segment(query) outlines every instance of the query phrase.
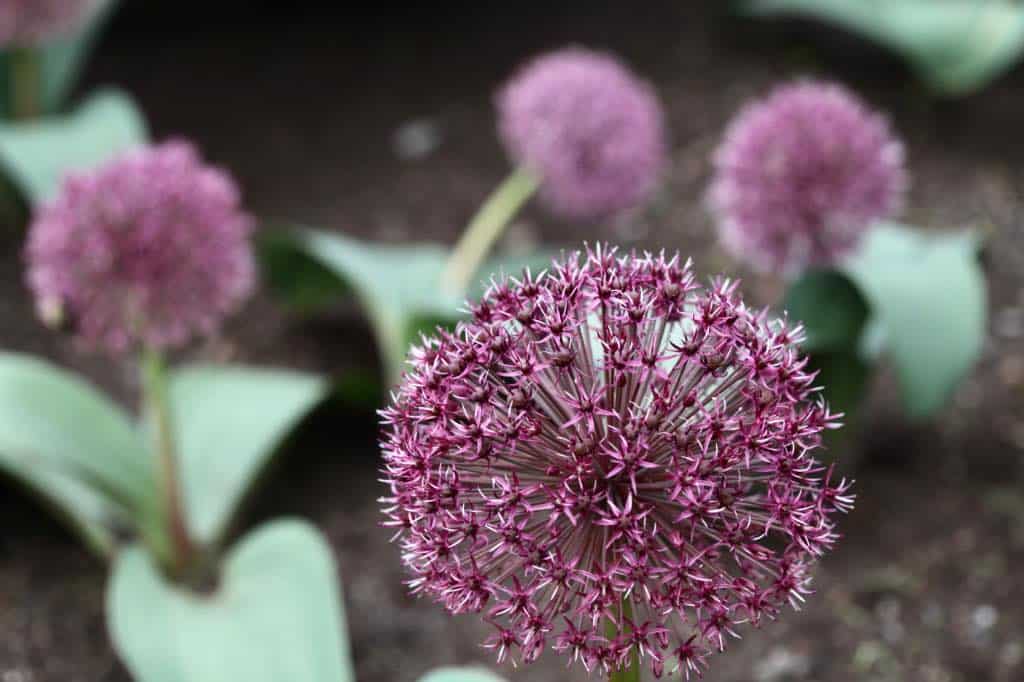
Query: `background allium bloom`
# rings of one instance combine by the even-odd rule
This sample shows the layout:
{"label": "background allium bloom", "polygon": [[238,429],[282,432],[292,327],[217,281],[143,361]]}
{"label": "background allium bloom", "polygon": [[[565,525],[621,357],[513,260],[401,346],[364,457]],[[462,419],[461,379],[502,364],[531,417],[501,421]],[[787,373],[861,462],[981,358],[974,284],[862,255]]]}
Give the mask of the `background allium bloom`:
{"label": "background allium bloom", "polygon": [[900,208],[906,184],[903,147],[883,117],[871,111],[854,95],[839,85],[800,81],[780,87],[763,100],[750,104],[734,119],[714,157],[715,175],[708,198],[718,219],[724,243],[737,256],[762,270],[790,274],[815,266],[829,266],[850,252],[873,221],[891,216]]}
{"label": "background allium bloom", "polygon": [[[837,425],[824,403],[814,400],[813,378],[794,346],[800,334],[745,307],[729,281],[716,281],[706,291],[696,285],[687,263],[648,255],[617,258],[614,251],[600,248],[556,265],[549,274],[494,284],[473,311],[475,319],[414,349],[410,370],[385,411],[384,472],[392,493],[384,500],[389,524],[397,529],[414,592],[429,594],[454,613],[479,612],[496,630],[487,644],[496,649],[499,661],[514,655],[531,662],[547,646],[590,668],[615,669],[636,649],[658,675],[677,668],[698,672],[708,652],[721,649],[739,624],[774,618],[784,603],[798,604],[809,590],[808,566],[837,540],[831,516],[853,506],[846,481],[833,485],[812,454],[823,429]],[[617,623],[618,636],[605,637],[607,618]]]}
{"label": "background allium bloom", "polygon": [[522,69],[497,95],[499,132],[512,159],[542,177],[541,195],[555,211],[576,219],[598,217],[636,205],[651,193],[665,164],[666,150],[661,108],[653,89],[632,74],[612,56],[577,48],[569,48],[537,58]]}
{"label": "background allium bloom", "polygon": [[31,47],[74,32],[79,25],[101,4],[101,0],[1,0],[0,5],[0,49],[11,47]]}
{"label": "background allium bloom", "polygon": [[221,170],[204,165],[193,147],[181,141],[133,150],[95,170],[67,178],[58,197],[39,210],[30,231],[27,248],[28,282],[42,314],[59,305],[71,319],[77,337],[84,346],[120,352],[141,344],[156,348],[177,347],[194,335],[213,333],[226,315],[241,305],[254,286],[254,264],[249,241],[253,221],[239,207],[239,192],[233,180]]}

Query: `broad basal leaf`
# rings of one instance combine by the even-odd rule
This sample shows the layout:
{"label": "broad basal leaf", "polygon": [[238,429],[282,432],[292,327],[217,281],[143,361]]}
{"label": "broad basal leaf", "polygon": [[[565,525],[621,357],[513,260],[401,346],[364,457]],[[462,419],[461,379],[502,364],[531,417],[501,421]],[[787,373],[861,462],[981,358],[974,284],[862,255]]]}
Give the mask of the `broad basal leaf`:
{"label": "broad basal leaf", "polygon": [[483,667],[470,667],[445,667],[434,670],[420,678],[418,682],[506,682],[503,678]]}
{"label": "broad basal leaf", "polygon": [[787,312],[790,324],[801,323],[805,328],[805,340],[802,346],[809,359],[809,370],[817,372],[815,384],[822,387],[823,394],[833,411],[845,413],[848,422],[863,399],[872,368],[862,355],[862,346],[870,312],[867,303],[855,284],[848,276],[836,271],[809,271],[791,284],[784,299],[783,308]]}
{"label": "broad basal leaf", "polygon": [[812,271],[802,276],[788,288],[783,304],[783,310],[788,311],[790,323],[802,322],[806,331],[805,350],[813,352],[857,348],[869,313],[868,305],[853,282],[847,276],[835,271]]}
{"label": "broad basal leaf", "polygon": [[844,267],[844,271],[857,285],[869,303],[874,317],[872,338],[882,335],[883,346],[894,362],[909,411],[916,416],[925,416],[939,408],[951,391],[980,356],[986,328],[987,300],[985,279],[978,261],[978,239],[973,233],[931,234],[900,225],[887,223],[871,229],[860,252]]}
{"label": "broad basal leaf", "polygon": [[0,353],[0,467],[50,502],[83,533],[94,549],[107,554],[113,547],[112,524],[130,527],[136,520],[144,523],[156,515],[152,498],[153,478],[149,455],[129,418],[107,399],[80,379],[54,366],[29,356],[11,353]]}
{"label": "broad basal leaf", "polygon": [[327,383],[317,377],[293,372],[222,366],[194,366],[174,371],[171,376],[170,398],[190,527],[202,543],[215,543],[221,539],[240,504],[287,434],[327,393]]}
{"label": "broad basal leaf", "polygon": [[64,175],[67,171],[88,169],[131,147],[144,142],[147,136],[145,124],[141,115],[126,95],[113,91],[106,91],[93,96],[70,115],[43,119],[33,122],[0,124],[0,171],[6,173],[31,204],[47,200],[55,194]]}
{"label": "broad basal leaf", "polygon": [[107,621],[115,648],[137,682],[347,682],[354,681],[337,573],[329,547],[313,527],[298,521],[277,521],[261,527],[242,540],[223,562],[216,588],[209,594],[200,594],[167,582],[145,551],[135,546],[121,552],[116,560],[107,595]]}
{"label": "broad basal leaf", "polygon": [[746,0],[738,4],[742,11],[753,14],[781,14],[802,15],[830,22],[871,39],[903,55],[930,86],[941,93],[953,95],[965,94],[981,88],[1015,63],[1024,51],[1024,4],[1011,0]]}
{"label": "broad basal leaf", "polygon": [[351,293],[348,282],[320,259],[311,255],[302,233],[294,231],[278,230],[265,230],[257,234],[257,248],[261,263],[262,281],[278,296],[294,309],[304,313],[314,314],[322,311],[337,303],[339,299]]}
{"label": "broad basal leaf", "polygon": [[833,412],[841,412],[850,417],[857,413],[865,392],[871,372],[871,367],[855,349],[845,351],[841,350],[817,352],[810,353],[808,369],[817,372],[815,384],[823,387],[825,396]]}
{"label": "broad basal leaf", "polygon": [[[296,230],[276,234],[262,241],[262,260],[271,286],[287,299],[304,307],[319,307],[332,296],[351,290],[369,319],[386,366],[387,382],[395,382],[400,377],[409,348],[421,331],[432,331],[435,326],[452,324],[463,316],[460,309],[468,293],[445,291],[441,285],[441,276],[449,254],[446,248],[438,244],[387,245],[364,242],[336,233],[313,230]],[[544,267],[550,262],[549,254],[539,254],[530,258],[496,259],[482,266],[478,279],[488,279],[492,273],[518,274],[524,265]],[[325,281],[325,271],[333,274],[337,281]]]}
{"label": "broad basal leaf", "polygon": [[441,297],[437,284],[445,261],[446,252],[440,245],[379,245],[362,242],[339,234],[310,230],[292,231],[293,245],[308,257],[327,267],[356,296],[369,319],[386,364],[389,379],[395,379],[400,375],[409,340],[417,330],[416,318],[437,318],[447,314],[454,320],[459,299],[449,296]]}

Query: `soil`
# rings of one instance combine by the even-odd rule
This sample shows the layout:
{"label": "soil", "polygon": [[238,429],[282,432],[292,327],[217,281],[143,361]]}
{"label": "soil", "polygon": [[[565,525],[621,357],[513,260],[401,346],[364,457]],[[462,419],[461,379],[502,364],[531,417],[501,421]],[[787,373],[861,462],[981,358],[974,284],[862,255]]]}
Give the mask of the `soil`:
{"label": "soil", "polygon": [[[945,103],[928,98],[895,59],[816,26],[753,24],[722,17],[713,4],[653,0],[645,3],[431,3],[424,9],[330,10],[313,3],[289,13],[235,4],[225,16],[185,17],[167,5],[129,4],[90,65],[82,90],[112,82],[137,97],[158,138],[184,134],[239,177],[253,212],[274,221],[295,221],[385,241],[451,240],[508,167],[494,137],[490,93],[518,62],[540,50],[572,42],[612,49],[653,80],[665,100],[673,137],[674,164],[665,190],[649,210],[602,225],[564,225],[531,207],[505,240],[521,245],[607,239],[628,246],[681,249],[703,270],[744,274],[720,252],[702,204],[710,153],[738,105],[785,78],[808,73],[842,79],[889,113],[907,143],[914,181],[905,220],[938,229],[974,225],[988,230],[991,328],[982,363],[937,418],[910,425],[900,413],[891,378],[882,376],[847,455],[856,463],[858,506],[841,525],[846,537],[821,564],[809,606],[746,636],[712,661],[710,680],[895,680],[931,682],[1024,680],[1024,588],[1018,567],[1024,558],[1024,226],[1024,147],[1018,139],[1024,112],[1024,69],[965,100]],[[247,521],[292,514],[309,518],[328,534],[340,566],[357,671],[361,682],[410,682],[429,667],[489,660],[476,618],[451,618],[432,604],[407,597],[397,551],[379,526],[375,415],[331,404],[319,410],[296,436]],[[0,682],[119,682],[129,679],[111,649],[103,621],[104,569],[29,497],[0,481],[5,531],[0,539]],[[349,304],[318,320],[298,320],[261,295],[221,338],[195,353],[335,373],[376,368],[367,328]],[[0,235],[0,343],[4,348],[41,354],[81,371],[125,401],[135,395],[130,373],[100,358],[82,356],[35,322],[21,279],[18,236]],[[500,671],[512,680],[550,681],[586,678],[551,654],[527,669]],[[748,277],[749,297],[769,303],[775,289]]]}

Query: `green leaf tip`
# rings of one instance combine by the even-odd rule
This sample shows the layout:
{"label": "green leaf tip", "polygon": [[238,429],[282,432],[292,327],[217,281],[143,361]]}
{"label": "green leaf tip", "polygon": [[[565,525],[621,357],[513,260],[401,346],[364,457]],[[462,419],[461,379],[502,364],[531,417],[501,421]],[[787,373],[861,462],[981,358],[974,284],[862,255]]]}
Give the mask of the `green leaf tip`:
{"label": "green leaf tip", "polygon": [[244,537],[225,559],[212,594],[195,593],[166,581],[147,554],[137,546],[120,552],[110,581],[107,598],[107,620],[114,646],[137,682],[222,682],[231,678],[248,682],[354,682],[354,675],[336,567],[329,546],[317,530],[303,521],[286,520],[270,522]]}
{"label": "green leaf tip", "polygon": [[46,201],[55,195],[63,178],[68,172],[86,170],[108,160],[117,154],[146,141],[147,133],[143,117],[129,97],[117,91],[105,90],[94,94],[71,114],[24,123],[0,123],[0,167],[30,204]]}
{"label": "green leaf tip", "polygon": [[926,83],[939,95],[960,96],[976,92],[1011,68],[1024,52],[1024,4],[1009,0],[747,0],[736,4],[737,12],[755,16],[785,15],[802,16],[830,23],[860,35],[902,55]]}

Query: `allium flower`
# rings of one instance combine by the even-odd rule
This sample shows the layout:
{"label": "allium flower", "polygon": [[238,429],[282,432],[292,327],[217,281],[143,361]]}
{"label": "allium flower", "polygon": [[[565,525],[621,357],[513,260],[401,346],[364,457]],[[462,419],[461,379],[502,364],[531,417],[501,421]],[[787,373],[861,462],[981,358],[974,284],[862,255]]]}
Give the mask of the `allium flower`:
{"label": "allium flower", "polygon": [[254,264],[249,241],[253,221],[240,209],[238,188],[227,173],[204,164],[193,147],[183,141],[130,151],[95,170],[67,177],[58,198],[40,208],[31,227],[26,252],[28,264],[27,281],[35,295],[41,316],[58,310],[71,319],[77,338],[86,348],[103,348],[114,353],[141,345],[159,349],[182,345],[196,334],[213,334],[225,316],[242,303],[254,286]]}
{"label": "allium flower", "polygon": [[529,663],[548,646],[591,669],[614,670],[637,652],[657,674],[678,669],[699,673],[707,653],[722,649],[739,624],[772,620],[787,601],[796,607],[809,591],[809,566],[838,539],[831,516],[853,506],[846,480],[833,485],[813,455],[823,429],[837,426],[835,417],[819,399],[795,344],[801,333],[744,306],[730,281],[715,281],[704,291],[678,257],[619,255],[602,247],[555,264],[550,273],[494,283],[473,312],[473,319],[413,350],[412,365],[383,415],[387,522],[398,531],[413,592],[430,595],[453,613],[479,612],[496,630],[486,645],[496,649],[499,661],[516,655]]}
{"label": "allium flower", "polygon": [[0,4],[0,49],[11,47],[31,47],[71,33],[101,4],[101,0],[3,0]]}
{"label": "allium flower", "polygon": [[636,205],[652,191],[667,160],[661,107],[651,86],[639,80],[612,56],[577,48],[569,48],[542,56],[529,63],[498,93],[499,132],[511,157],[542,178],[540,193],[554,210],[572,218],[598,217]]}
{"label": "allium flower", "polygon": [[829,266],[847,255],[874,221],[892,215],[900,208],[906,184],[903,148],[882,116],[871,111],[854,95],[839,85],[814,82],[800,82],[780,87],[763,100],[749,105],[734,119],[714,157],[715,173],[709,197],[712,210],[717,214],[724,243],[735,255],[762,270],[790,274],[815,266]]}

